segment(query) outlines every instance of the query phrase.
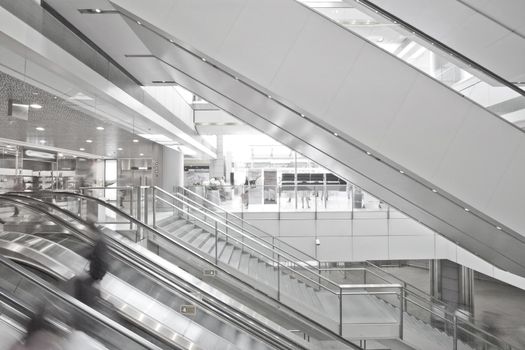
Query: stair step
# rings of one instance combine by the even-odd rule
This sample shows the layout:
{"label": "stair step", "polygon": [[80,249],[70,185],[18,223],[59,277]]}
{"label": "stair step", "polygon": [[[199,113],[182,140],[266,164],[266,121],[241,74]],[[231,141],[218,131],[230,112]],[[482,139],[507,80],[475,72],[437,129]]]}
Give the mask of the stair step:
{"label": "stair step", "polygon": [[183,239],[185,242],[190,243],[195,239],[196,239],[198,235],[199,235],[203,232],[201,228],[195,227],[194,228],[189,231],[188,231],[183,235],[179,235],[179,238]]}
{"label": "stair step", "polygon": [[193,224],[188,224],[188,223],[180,227],[174,231],[170,232],[173,235],[178,237],[182,237],[183,236],[190,231],[195,227]]}
{"label": "stair step", "polygon": [[162,226],[161,226],[164,230],[168,232],[172,232],[176,230],[186,224],[187,224],[187,222],[186,220],[178,219],[166,225]]}
{"label": "stair step", "polygon": [[[214,248],[215,244],[215,236],[213,235],[211,235],[210,239],[209,239],[202,245],[201,250],[206,253],[211,254],[214,256],[215,254]],[[221,240],[219,240],[218,243],[218,252],[220,257],[220,255],[221,249],[220,251],[221,246],[220,244]]]}
{"label": "stair step", "polygon": [[200,249],[201,249],[202,245],[204,245],[210,238],[213,242],[214,241],[214,237],[207,232],[205,231],[201,231],[201,233],[197,235],[196,236],[191,242],[192,245]]}
{"label": "stair step", "polygon": [[222,252],[220,256],[220,260],[224,263],[228,265],[234,250],[234,246],[230,244],[226,244],[226,245]]}
{"label": "stair step", "polygon": [[236,269],[240,268],[239,267],[240,262],[242,253],[240,249],[236,248],[234,248],[234,250],[229,262],[229,264],[235,268]]}

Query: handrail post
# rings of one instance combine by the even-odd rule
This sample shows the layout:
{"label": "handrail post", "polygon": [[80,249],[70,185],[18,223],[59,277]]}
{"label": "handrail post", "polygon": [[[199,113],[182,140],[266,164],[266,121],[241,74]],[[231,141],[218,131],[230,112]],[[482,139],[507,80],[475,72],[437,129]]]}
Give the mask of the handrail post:
{"label": "handrail post", "polygon": [[399,338],[403,340],[404,332],[404,318],[405,304],[406,300],[405,299],[405,287],[403,286],[401,287],[400,288],[400,302],[399,329]]}
{"label": "handrail post", "polygon": [[149,192],[149,188],[144,188],[144,221],[147,225],[148,224],[149,214],[148,196]]}
{"label": "handrail post", "polygon": [[215,221],[215,265],[218,265],[218,223],[219,222]]}
{"label": "handrail post", "polygon": [[453,350],[457,350],[458,337],[457,332],[457,317],[455,313],[454,312],[453,319]]}
{"label": "handrail post", "polygon": [[154,187],[152,187],[152,217],[153,225],[155,228],[156,224],[156,188]]}
{"label": "handrail post", "polygon": [[343,336],[343,288],[340,287],[339,290],[339,335],[342,336]]}
{"label": "handrail post", "polygon": [[277,300],[279,301],[281,300],[280,293],[281,274],[280,267],[280,255],[281,254],[277,253]]}

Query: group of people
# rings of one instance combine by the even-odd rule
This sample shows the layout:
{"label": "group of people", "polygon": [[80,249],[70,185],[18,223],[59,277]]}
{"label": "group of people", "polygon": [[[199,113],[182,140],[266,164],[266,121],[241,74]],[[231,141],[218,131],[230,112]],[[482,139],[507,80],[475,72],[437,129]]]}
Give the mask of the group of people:
{"label": "group of people", "polygon": [[[26,327],[26,335],[12,346],[10,350],[90,350],[103,349],[106,348],[88,335],[97,332],[97,326],[94,321],[79,314],[64,316],[48,305],[36,312]],[[108,254],[107,247],[103,240],[98,240],[88,257],[89,261],[89,269],[87,274],[76,277],[66,283],[63,289],[80,301],[94,309],[106,314],[109,310],[102,300],[100,295],[99,284],[108,271]],[[69,327],[68,333],[55,326],[50,319],[56,319]]]}

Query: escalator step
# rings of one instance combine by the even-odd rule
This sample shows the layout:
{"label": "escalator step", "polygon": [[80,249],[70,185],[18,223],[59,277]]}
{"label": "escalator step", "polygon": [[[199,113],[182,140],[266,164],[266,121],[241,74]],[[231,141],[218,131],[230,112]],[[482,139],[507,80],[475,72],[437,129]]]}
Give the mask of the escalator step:
{"label": "escalator step", "polygon": [[230,244],[226,244],[220,256],[220,260],[224,263],[229,264],[229,262],[233,253],[234,247],[234,246]]}

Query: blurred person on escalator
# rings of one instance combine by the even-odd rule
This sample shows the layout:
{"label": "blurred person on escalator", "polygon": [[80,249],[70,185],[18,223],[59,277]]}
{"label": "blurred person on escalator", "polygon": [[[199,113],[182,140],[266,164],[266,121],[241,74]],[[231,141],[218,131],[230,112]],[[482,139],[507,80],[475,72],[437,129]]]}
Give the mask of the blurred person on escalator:
{"label": "blurred person on escalator", "polygon": [[26,335],[18,342],[13,345],[9,350],[63,350],[63,337],[51,323],[45,318],[45,310],[42,308],[32,317],[27,326],[26,331]]}

